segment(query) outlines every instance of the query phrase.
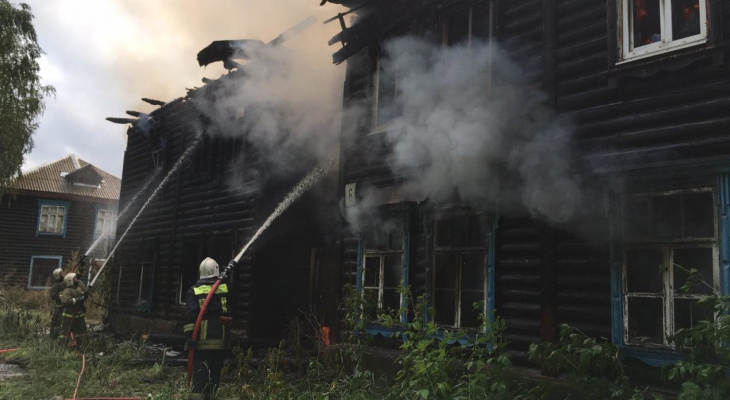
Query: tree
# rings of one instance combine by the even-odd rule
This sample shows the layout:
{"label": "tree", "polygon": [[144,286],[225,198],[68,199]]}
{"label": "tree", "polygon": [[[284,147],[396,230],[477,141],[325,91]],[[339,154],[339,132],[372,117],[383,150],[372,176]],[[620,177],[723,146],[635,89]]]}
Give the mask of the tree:
{"label": "tree", "polygon": [[43,53],[37,42],[30,6],[26,4],[14,5],[7,0],[0,0],[0,191],[13,176],[20,174],[24,156],[33,148],[32,137],[38,126],[38,120],[45,108],[44,98],[55,93],[55,89],[51,86],[41,85],[39,76],[40,68],[37,60]]}

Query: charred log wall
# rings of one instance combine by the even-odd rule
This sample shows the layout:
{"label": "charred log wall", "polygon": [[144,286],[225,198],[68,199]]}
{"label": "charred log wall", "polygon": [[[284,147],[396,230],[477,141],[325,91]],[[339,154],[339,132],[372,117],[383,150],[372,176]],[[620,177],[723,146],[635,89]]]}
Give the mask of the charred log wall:
{"label": "charred log wall", "polygon": [[[199,143],[189,159],[175,172],[137,220],[118,250],[115,259],[118,276],[118,313],[123,314],[142,314],[151,318],[178,319],[182,316],[181,298],[188,286],[197,280],[197,268],[203,256],[211,255],[223,266],[234,256],[239,244],[252,236],[256,221],[257,193],[246,195],[227,189],[227,172],[243,165],[242,158],[225,160],[224,148],[242,144],[218,141],[207,137]],[[127,149],[125,153],[120,208],[124,208],[135,195],[139,196],[129,213],[120,219],[117,232],[124,232],[141,206],[150,196],[187,148],[191,146],[199,129],[204,130],[200,114],[189,101],[179,99],[166,105],[153,113],[156,123],[151,136],[134,127],[130,128]],[[244,257],[234,273],[231,305],[237,326],[245,327],[249,324],[250,290],[252,272],[251,257]],[[245,160],[246,168],[255,166],[256,157],[252,155]],[[160,147],[155,137],[165,137],[164,146]],[[152,184],[140,193],[150,179]]]}

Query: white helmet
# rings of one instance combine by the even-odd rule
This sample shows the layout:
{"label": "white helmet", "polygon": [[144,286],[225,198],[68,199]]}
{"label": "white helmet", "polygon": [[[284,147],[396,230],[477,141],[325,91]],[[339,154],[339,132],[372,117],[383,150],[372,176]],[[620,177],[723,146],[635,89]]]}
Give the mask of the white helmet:
{"label": "white helmet", "polygon": [[74,286],[75,282],[74,281],[76,277],[77,274],[75,273],[69,273],[65,275],[64,279],[64,283],[66,287],[70,287]]}
{"label": "white helmet", "polygon": [[63,269],[61,268],[56,268],[52,273],[53,278],[56,280],[61,279],[63,276],[62,277]]}
{"label": "white helmet", "polygon": [[210,257],[206,257],[201,263],[199,269],[200,278],[202,279],[204,278],[217,277],[219,274],[219,266],[217,262]]}

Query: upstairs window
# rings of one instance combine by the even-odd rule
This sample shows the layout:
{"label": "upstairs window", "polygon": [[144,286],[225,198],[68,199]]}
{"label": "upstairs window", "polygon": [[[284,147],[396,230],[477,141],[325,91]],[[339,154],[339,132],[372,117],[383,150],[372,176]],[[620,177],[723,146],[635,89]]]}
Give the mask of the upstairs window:
{"label": "upstairs window", "polygon": [[[480,326],[479,314],[486,313],[487,295],[487,282],[488,230],[487,217],[485,213],[459,213],[437,216],[435,244],[435,267],[433,271],[433,303],[435,310],[435,320],[437,324],[455,328],[476,328]],[[481,308],[475,309],[475,304],[480,304]]]}
{"label": "upstairs window", "polygon": [[[672,345],[671,338],[677,330],[690,327],[700,320],[712,320],[713,310],[697,302],[701,297],[712,293],[719,286],[718,244],[715,223],[714,192],[708,188],[702,189],[625,196],[623,207],[623,247],[624,343],[649,347],[668,347]],[[687,287],[689,269],[697,269],[704,282]]]}
{"label": "upstairs window", "polygon": [[705,1],[695,0],[621,0],[619,12],[621,29],[620,33],[622,37],[620,41],[622,60],[628,60],[642,58],[707,42],[707,9]]}
{"label": "upstairs window", "polygon": [[117,212],[112,210],[102,209],[98,209],[97,211],[94,230],[94,239],[96,239],[103,235],[114,237],[116,232]]}
{"label": "upstairs window", "polygon": [[486,40],[489,36],[489,21],[490,15],[488,2],[482,1],[465,7],[461,6],[455,8],[451,8],[443,12],[441,20],[442,34],[442,43],[445,45],[452,45],[462,43],[470,44],[477,39]]}
{"label": "upstairs window", "polygon": [[397,117],[401,115],[402,111],[398,101],[398,83],[397,75],[392,68],[386,68],[387,57],[384,51],[381,53],[377,60],[376,73],[374,77],[374,97],[375,99],[373,113],[373,126],[377,130],[394,121]]}
{"label": "upstairs window", "polygon": [[39,212],[37,230],[37,235],[52,235],[65,236],[67,215],[70,203],[68,202],[64,202],[45,200],[39,200]]}

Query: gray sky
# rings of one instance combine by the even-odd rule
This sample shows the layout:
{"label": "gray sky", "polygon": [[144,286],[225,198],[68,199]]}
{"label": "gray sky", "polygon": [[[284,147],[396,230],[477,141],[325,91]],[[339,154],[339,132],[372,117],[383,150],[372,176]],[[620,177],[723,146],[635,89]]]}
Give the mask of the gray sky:
{"label": "gray sky", "polygon": [[323,26],[321,22],[341,10],[330,4],[320,8],[318,0],[25,0],[32,8],[39,43],[46,54],[40,59],[42,82],[56,87],[56,98],[47,100],[47,109],[34,136],[35,148],[25,158],[24,171],[72,153],[106,171],[121,177],[127,126],[110,123],[104,119],[111,116],[126,117],[125,110],[149,112],[157,108],[141,101],[142,97],[168,101],[185,95],[187,88],[202,86],[201,77],[216,78],[226,72],[219,63],[199,68],[196,58],[197,52],[215,40],[254,39],[269,41],[285,30],[311,15],[317,17],[318,23],[285,45],[307,51],[309,61],[343,79],[333,79],[334,84],[340,84],[344,78],[344,66],[336,67],[331,63],[331,55],[337,48],[327,46],[327,40],[339,30],[337,21]]}

